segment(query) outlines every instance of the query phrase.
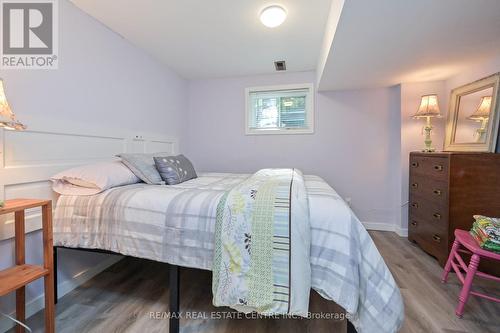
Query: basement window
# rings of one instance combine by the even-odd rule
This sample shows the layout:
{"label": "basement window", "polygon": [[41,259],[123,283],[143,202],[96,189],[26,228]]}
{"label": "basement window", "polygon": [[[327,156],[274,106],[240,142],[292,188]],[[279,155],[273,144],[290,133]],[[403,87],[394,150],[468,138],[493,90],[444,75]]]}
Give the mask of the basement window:
{"label": "basement window", "polygon": [[246,135],[272,134],[308,134],[313,133],[314,125],[314,109],[313,84],[301,84],[297,85],[271,86],[266,87],[246,88]]}

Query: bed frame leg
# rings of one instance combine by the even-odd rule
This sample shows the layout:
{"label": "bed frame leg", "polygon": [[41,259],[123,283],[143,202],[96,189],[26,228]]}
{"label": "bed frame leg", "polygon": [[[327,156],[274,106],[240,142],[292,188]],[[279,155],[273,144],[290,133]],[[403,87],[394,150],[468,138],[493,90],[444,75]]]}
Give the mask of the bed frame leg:
{"label": "bed frame leg", "polygon": [[169,329],[169,333],[179,333],[180,325],[180,318],[179,320],[180,313],[179,309],[180,297],[180,291],[179,287],[180,283],[179,276],[179,266],[174,265],[170,265],[169,270],[169,285],[170,299],[169,306],[170,314]]}
{"label": "bed frame leg", "polygon": [[54,280],[53,278],[54,284],[54,289],[53,287],[54,293],[54,303],[57,304],[58,300],[58,277],[58,263],[57,259],[58,257],[57,252],[58,248],[57,246],[53,246],[53,266],[54,274],[53,272]]}
{"label": "bed frame leg", "polygon": [[348,320],[347,321],[347,333],[357,333],[357,332],[353,324]]}

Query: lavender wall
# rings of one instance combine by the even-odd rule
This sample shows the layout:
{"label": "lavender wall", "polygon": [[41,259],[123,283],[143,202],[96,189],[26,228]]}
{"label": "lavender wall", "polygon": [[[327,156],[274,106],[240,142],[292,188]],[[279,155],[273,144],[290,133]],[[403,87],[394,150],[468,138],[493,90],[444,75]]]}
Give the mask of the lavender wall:
{"label": "lavender wall", "polygon": [[[149,56],[78,9],[68,1],[60,1],[60,61],[58,70],[13,70],[1,71],[0,76],[4,79],[7,95],[12,108],[21,120],[32,128],[58,130],[65,132],[84,132],[89,131],[100,133],[127,131],[139,134],[169,136],[179,139],[181,132],[185,129],[184,112],[187,96],[187,83],[173,72],[157,62]],[[61,255],[60,283],[70,280],[102,262],[107,256],[66,251]],[[34,263],[41,263],[41,239],[40,232],[35,232],[28,235],[27,260]],[[13,264],[14,255],[12,240],[0,242],[0,270]],[[28,287],[28,302],[40,296],[42,291],[42,282],[35,282]],[[13,297],[0,298],[0,310],[7,312],[13,310]],[[2,323],[0,319],[0,331],[2,331]]]}
{"label": "lavender wall", "polygon": [[469,69],[458,74],[446,80],[446,88],[450,91],[455,88],[482,78],[496,73],[500,72],[500,55],[495,57],[487,60],[469,68]]}
{"label": "lavender wall", "polygon": [[33,128],[56,128],[68,131],[100,131],[104,134],[110,130],[130,131],[152,135],[167,135],[178,137],[184,128],[183,115],[186,100],[187,82],[167,67],[161,65],[143,51],[137,48],[79,9],[70,2],[66,0],[59,2],[59,34],[60,40],[59,61],[59,70],[0,70],[0,75],[5,81],[6,93],[12,108],[21,120]]}
{"label": "lavender wall", "polygon": [[264,167],[296,167],[308,174],[316,174],[324,178],[344,197],[352,197],[352,207],[362,221],[388,224],[394,224],[399,213],[395,197],[399,192],[397,173],[399,169],[399,158],[400,94],[399,87],[363,90],[316,93],[315,133],[307,135],[245,135],[245,88],[255,86],[315,82],[315,74],[310,72],[192,81],[189,86],[188,129],[184,138],[185,146],[184,153],[190,157],[198,171],[253,172]]}

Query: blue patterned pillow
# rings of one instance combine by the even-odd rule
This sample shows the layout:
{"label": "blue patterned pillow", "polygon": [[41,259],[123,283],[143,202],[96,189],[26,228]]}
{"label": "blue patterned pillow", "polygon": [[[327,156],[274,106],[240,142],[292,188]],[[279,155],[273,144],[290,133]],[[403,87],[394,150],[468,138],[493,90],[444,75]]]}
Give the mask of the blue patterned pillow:
{"label": "blue patterned pillow", "polygon": [[163,153],[150,154],[146,153],[123,153],[115,156],[122,158],[122,163],[126,165],[137,177],[148,184],[164,184],[164,181],[162,179],[155,166],[153,158],[155,155],[160,157]]}
{"label": "blue patterned pillow", "polygon": [[197,178],[195,170],[191,162],[185,156],[181,154],[176,156],[154,157],[154,161],[157,169],[162,179],[169,185],[173,185],[181,183],[191,179]]}

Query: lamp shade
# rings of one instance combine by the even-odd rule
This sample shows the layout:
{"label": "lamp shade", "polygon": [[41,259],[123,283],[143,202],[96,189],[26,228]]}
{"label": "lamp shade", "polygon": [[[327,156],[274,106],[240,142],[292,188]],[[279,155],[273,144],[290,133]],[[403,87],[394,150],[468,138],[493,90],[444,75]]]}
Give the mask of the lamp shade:
{"label": "lamp shade", "polygon": [[5,93],[4,89],[3,80],[0,79],[0,127],[12,130],[23,130],[27,127],[21,123],[17,120],[8,103]]}
{"label": "lamp shade", "polygon": [[421,102],[418,110],[414,116],[412,117],[414,118],[433,117],[441,117],[440,113],[437,96],[436,94],[431,94],[429,95],[425,95],[421,97]]}
{"label": "lamp shade", "polygon": [[490,114],[491,105],[492,97],[490,96],[484,96],[482,97],[478,107],[474,113],[468,117],[468,119],[475,120],[479,120],[488,119]]}

